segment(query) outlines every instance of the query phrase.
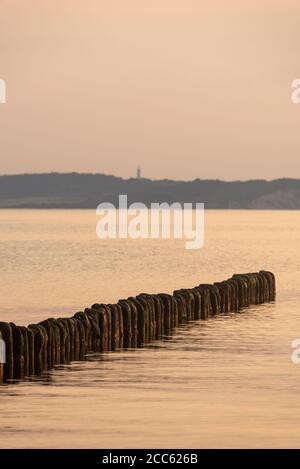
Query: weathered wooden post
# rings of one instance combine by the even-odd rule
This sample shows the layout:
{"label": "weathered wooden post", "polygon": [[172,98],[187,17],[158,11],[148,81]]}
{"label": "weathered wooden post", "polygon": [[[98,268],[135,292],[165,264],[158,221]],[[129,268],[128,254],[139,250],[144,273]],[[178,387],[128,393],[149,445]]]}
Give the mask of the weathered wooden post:
{"label": "weathered wooden post", "polygon": [[[92,307],[93,308],[86,308],[84,311],[88,319],[91,326],[90,333],[90,338],[88,346],[88,349],[96,352],[101,350],[100,349],[100,343],[101,337],[99,317],[99,316],[96,309]],[[110,322],[111,320],[111,316],[110,312],[109,307],[110,306],[106,305],[106,309],[109,313]],[[111,341],[111,338],[108,339]]]}
{"label": "weathered wooden post", "polygon": [[51,323],[52,319],[47,319],[37,324],[41,326],[42,326],[46,332],[47,336],[46,356],[47,358],[47,369],[52,369],[54,363],[53,356],[53,345],[54,341],[52,324]]}
{"label": "weathered wooden post", "polygon": [[142,299],[145,309],[145,314],[147,315],[148,319],[148,341],[151,342],[151,341],[156,339],[157,337],[157,327],[156,320],[155,305],[153,296],[145,293],[143,293],[139,295],[138,294],[137,299]]}
{"label": "weathered wooden post", "polygon": [[171,302],[171,296],[167,294],[162,293],[158,294],[158,295],[162,302],[163,306],[164,326],[164,335],[169,335],[171,332],[172,319],[171,318],[172,309]]}
{"label": "weathered wooden post", "polygon": [[111,350],[111,318],[107,306],[103,304],[95,304],[92,306],[92,310],[96,310],[96,313],[98,317],[99,330],[100,336],[100,351],[105,352]]}
{"label": "weathered wooden post", "polygon": [[121,299],[118,303],[121,308],[122,312],[123,324],[124,344],[124,348],[130,348],[132,345],[133,332],[132,327],[132,311],[130,305],[130,303],[125,299]]}
{"label": "weathered wooden post", "polygon": [[65,345],[64,352],[65,358],[65,362],[66,364],[70,363],[71,359],[71,352],[70,335],[70,331],[68,318],[59,318],[59,320],[62,324],[66,332]]}
{"label": "weathered wooden post", "polygon": [[14,366],[13,343],[13,338],[11,325],[8,323],[0,322],[0,331],[2,336],[2,340],[5,342],[6,356],[6,361],[3,367],[3,381],[6,382],[13,379],[14,375]]}
{"label": "weathered wooden post", "polygon": [[39,374],[46,370],[48,367],[47,351],[48,339],[47,333],[45,328],[39,324],[35,325],[28,325],[28,327],[32,332],[34,339],[34,344],[33,348],[34,352],[34,370],[36,374]]}
{"label": "weathered wooden post", "polygon": [[276,284],[275,277],[273,273],[269,271],[263,271],[263,270],[259,272],[259,274],[264,276],[267,280],[268,286],[269,295],[268,293],[269,300],[267,301],[275,301],[276,297]]}
{"label": "weathered wooden post", "polygon": [[131,343],[131,347],[135,348],[137,347],[138,339],[138,315],[136,306],[129,300],[126,300],[128,304],[131,311],[131,328],[132,334]]}
{"label": "weathered wooden post", "polygon": [[161,299],[155,294],[152,295],[152,296],[154,304],[155,320],[156,324],[156,339],[160,339],[163,335],[163,305]]}
{"label": "weathered wooden post", "polygon": [[34,340],[34,333],[28,326],[27,330],[28,344],[28,375],[31,376],[35,374],[35,359]]}
{"label": "weathered wooden post", "polygon": [[[147,321],[148,317],[144,309],[143,301],[138,300],[137,298],[131,297],[127,300],[129,300],[131,304],[135,307],[136,311],[137,321],[137,345],[138,347],[142,347],[147,341],[147,331],[148,325]],[[124,331],[125,329],[125,323],[124,318],[123,316],[124,326]]]}
{"label": "weathered wooden post", "polygon": [[197,288],[194,288],[190,290],[190,291],[193,296],[194,300],[194,320],[198,320],[201,319],[201,295]]}
{"label": "weathered wooden post", "polygon": [[54,321],[54,325],[58,328],[59,338],[60,347],[59,354],[60,352],[59,360],[60,364],[65,364],[66,362],[66,346],[67,332],[64,323],[59,319]]}
{"label": "weathered wooden post", "polygon": [[178,316],[178,320],[179,324],[182,324],[186,322],[186,305],[184,297],[181,293],[174,292],[174,298],[177,303]]}
{"label": "weathered wooden post", "polygon": [[200,284],[197,288],[201,295],[201,319],[206,319],[211,316],[211,309],[210,294],[209,290],[205,287],[201,285]]}
{"label": "weathered wooden post", "polygon": [[23,375],[24,377],[28,377],[29,375],[29,347],[28,332],[27,327],[23,326],[20,326],[20,331],[22,335],[23,339]]}
{"label": "weathered wooden post", "polygon": [[119,310],[114,306],[116,305],[107,305],[111,319],[111,350],[114,351],[119,348],[120,336],[120,325]]}
{"label": "weathered wooden post", "polygon": [[10,323],[12,329],[13,341],[14,368],[13,375],[13,379],[22,379],[24,376],[24,341],[22,332],[21,328],[13,323]]}
{"label": "weathered wooden post", "polygon": [[147,343],[151,341],[152,337],[152,333],[151,316],[148,305],[145,299],[145,298],[140,295],[136,297],[136,300],[141,304],[144,317],[145,325],[145,343]]}

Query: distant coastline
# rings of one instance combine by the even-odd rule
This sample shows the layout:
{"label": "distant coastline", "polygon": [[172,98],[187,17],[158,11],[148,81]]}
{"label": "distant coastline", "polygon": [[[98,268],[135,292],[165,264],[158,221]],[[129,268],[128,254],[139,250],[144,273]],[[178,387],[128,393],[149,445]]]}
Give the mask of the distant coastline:
{"label": "distant coastline", "polygon": [[142,202],[148,206],[154,202],[204,203],[206,209],[241,209],[280,210],[300,210],[300,179],[283,178],[270,181],[262,180],[236,181],[209,180],[197,179],[190,181],[140,179],[125,179],[111,175],[82,173],[45,173],[43,174],[32,174],[6,175],[0,176],[0,208],[69,209],[95,209],[100,202],[108,202],[117,204],[119,194],[127,194],[129,203]]}

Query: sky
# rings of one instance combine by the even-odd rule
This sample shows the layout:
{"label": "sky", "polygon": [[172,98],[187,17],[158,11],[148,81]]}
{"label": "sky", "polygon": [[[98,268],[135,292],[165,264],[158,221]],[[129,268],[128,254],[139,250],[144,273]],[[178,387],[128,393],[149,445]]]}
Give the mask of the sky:
{"label": "sky", "polygon": [[138,164],[144,177],[181,179],[214,178],[226,180],[289,177],[300,177],[300,106],[291,102],[291,82],[300,76],[300,0],[125,0],[0,0],[0,78],[6,82],[7,102],[0,105],[0,174],[8,174],[59,171],[98,172],[127,177],[135,176]]}

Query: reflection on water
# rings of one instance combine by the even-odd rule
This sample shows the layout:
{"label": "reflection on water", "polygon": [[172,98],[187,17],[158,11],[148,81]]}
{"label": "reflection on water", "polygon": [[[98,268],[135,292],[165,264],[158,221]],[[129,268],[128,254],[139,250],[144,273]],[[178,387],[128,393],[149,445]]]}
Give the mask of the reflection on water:
{"label": "reflection on water", "polygon": [[39,377],[0,389],[0,447],[57,447],[220,447],[299,447],[300,437],[298,391],[300,367],[291,362],[291,341],[300,335],[299,292],[299,257],[300,223],[297,212],[206,212],[206,248],[195,252],[185,251],[173,241],[156,242],[146,239],[136,247],[131,241],[103,243],[93,237],[94,213],[78,211],[0,211],[0,259],[3,264],[0,287],[1,319],[23,323],[36,322],[46,316],[67,315],[97,301],[110,301],[146,290],[151,292],[166,291],[225,278],[233,273],[268,268],[277,274],[278,298],[276,303],[253,307],[243,312],[191,323],[175,330],[172,336],[143,348],[89,356],[87,361],[59,367]]}

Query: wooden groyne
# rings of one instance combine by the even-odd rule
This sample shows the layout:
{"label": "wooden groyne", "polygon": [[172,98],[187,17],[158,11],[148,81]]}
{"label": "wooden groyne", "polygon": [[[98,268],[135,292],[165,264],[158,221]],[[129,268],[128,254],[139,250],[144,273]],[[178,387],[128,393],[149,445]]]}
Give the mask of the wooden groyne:
{"label": "wooden groyne", "polygon": [[157,294],[142,293],[135,297],[119,300],[117,304],[95,304],[69,318],[48,319],[28,327],[18,326],[13,323],[0,322],[0,339],[5,342],[6,362],[0,365],[0,384],[39,374],[58,365],[68,364],[73,361],[85,360],[88,352],[105,352],[123,348],[141,347],[145,344],[168,335],[177,326],[193,320],[204,320],[215,315],[238,311],[251,305],[274,301],[276,294],[275,277],[273,273],[266,271],[253,273],[233,275],[230,279],[212,284],[201,284],[193,288],[173,291],[173,295],[163,293]]}

